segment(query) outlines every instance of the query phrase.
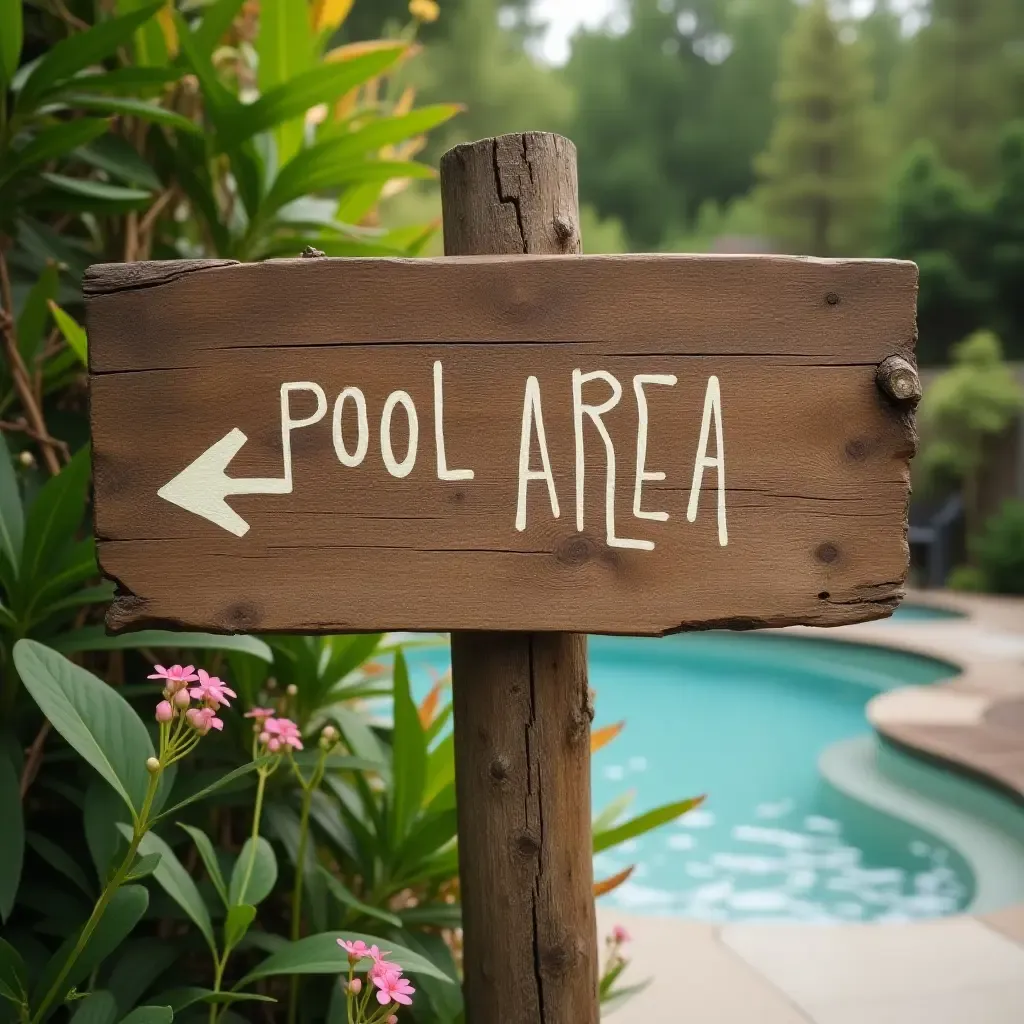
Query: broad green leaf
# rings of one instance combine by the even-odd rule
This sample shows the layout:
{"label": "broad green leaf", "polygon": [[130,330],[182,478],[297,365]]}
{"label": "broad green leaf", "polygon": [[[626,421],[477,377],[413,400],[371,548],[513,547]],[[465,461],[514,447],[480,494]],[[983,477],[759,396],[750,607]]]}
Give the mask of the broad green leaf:
{"label": "broad green leaf", "polygon": [[171,1024],[174,1018],[174,1012],[170,1006],[163,1006],[148,1005],[138,1007],[122,1019],[118,1024]]}
{"label": "broad green leaf", "polygon": [[652,978],[609,993],[601,1002],[601,1010],[602,1016],[608,1016],[627,1002],[646,989],[651,984]]}
{"label": "broad green leaf", "polygon": [[[211,951],[216,955],[216,946],[210,914],[195,883],[168,844],[152,831],[146,833],[139,845],[139,851],[144,855],[160,853],[160,861],[153,873],[153,877],[196,925],[207,942]],[[122,825],[122,833],[130,837],[131,830]]]}
{"label": "broad green leaf", "polygon": [[174,16],[182,58],[199,80],[205,103],[205,112],[221,134],[239,117],[244,107],[237,99],[222,83],[210,59],[210,52],[199,47],[197,38],[189,29],[183,17],[178,12]]}
{"label": "broad green leaf", "polygon": [[353,88],[382,73],[395,63],[408,48],[405,43],[397,43],[344,61],[324,63],[298,75],[266,93],[253,103],[243,107],[229,123],[223,126],[224,141],[227,146],[237,145],[294,117],[303,116],[311,108],[319,104],[332,102]]}
{"label": "broad green leaf", "polygon": [[274,998],[256,993],[215,991],[198,987],[183,987],[163,992],[158,998],[163,1002],[168,1003],[175,1014],[180,1013],[184,1010],[199,1003],[223,1005],[246,1001],[254,1001],[271,1003],[276,1002]]}
{"label": "broad green leaf", "polygon": [[71,1018],[71,1024],[114,1024],[117,1018],[117,1006],[116,1001],[111,993],[105,990],[99,990],[91,993],[83,1000],[77,1004],[77,1008]]}
{"label": "broad green leaf", "polygon": [[125,805],[113,788],[97,776],[93,778],[86,791],[82,816],[87,844],[100,884],[105,883],[112,873],[112,864],[119,848],[122,844],[119,825],[129,819]]}
{"label": "broad green leaf", "polygon": [[81,523],[87,499],[90,476],[90,459],[88,446],[83,446],[61,471],[43,486],[29,510],[24,533],[21,574],[26,587],[40,587],[45,581],[44,572],[54,559],[73,538]]}
{"label": "broad green leaf", "polygon": [[17,109],[24,110],[49,89],[85,68],[97,63],[128,41],[138,27],[151,17],[163,4],[164,0],[158,0],[135,12],[101,22],[85,31],[71,35],[57,43],[45,52],[25,82],[18,96]]}
{"label": "broad green leaf", "polygon": [[317,872],[322,875],[325,887],[341,904],[364,916],[375,918],[395,927],[402,927],[402,921],[398,916],[384,909],[367,904],[360,900],[336,877],[321,865],[317,865]]}
{"label": "broad green leaf", "polygon": [[345,190],[339,199],[336,211],[337,220],[344,223],[357,223],[363,220],[379,202],[385,182],[377,182],[361,184]]}
{"label": "broad green leaf", "polygon": [[144,878],[154,873],[159,864],[161,857],[160,853],[151,853],[137,857],[126,877],[126,881],[130,882]]}
{"label": "broad green leaf", "polygon": [[155,753],[148,732],[138,715],[115,689],[50,648],[31,640],[21,640],[15,645],[14,660],[24,684],[44,714],[68,744],[104,778],[136,814],[141,808],[150,778],[144,763]]}
{"label": "broad green leaf", "polygon": [[[91,937],[62,984],[66,992],[86,978],[125,940],[141,919],[148,906],[148,891],[143,885],[127,885],[116,890]],[[50,989],[75,946],[81,933],[81,928],[76,928],[49,961],[36,985],[33,1002],[38,1003]]]}
{"label": "broad green leaf", "polygon": [[228,784],[264,765],[270,761],[271,757],[264,757],[243,765],[235,769],[223,776],[215,782],[193,793],[171,807],[164,810],[158,815],[152,818],[152,823],[154,824],[176,814],[181,810],[193,803],[204,799]]}
{"label": "broad green leaf", "polygon": [[[134,34],[134,63],[139,66],[162,66],[168,63],[168,46],[157,16],[141,25]],[[146,6],[146,0],[115,0],[115,9],[118,14],[128,13]]]}
{"label": "broad green leaf", "polygon": [[34,623],[58,614],[62,612],[72,611],[86,605],[98,603],[110,603],[115,595],[115,585],[109,582],[104,582],[94,586],[83,588],[72,593],[66,597],[47,605],[42,606],[42,611],[36,614],[34,618]]}
{"label": "broad green leaf", "polygon": [[98,93],[112,93],[122,96],[137,96],[145,94],[151,95],[160,93],[164,87],[178,80],[184,72],[180,67],[160,68],[131,66],[98,73],[92,71],[72,77],[58,90],[50,95],[50,99],[67,91]]}
{"label": "broad green leaf", "polygon": [[65,653],[84,651],[115,650],[141,648],[170,648],[190,650],[215,650],[232,651],[252,655],[266,662],[272,662],[273,654],[267,644],[255,637],[240,635],[223,635],[152,630],[143,630],[108,637],[102,625],[86,627],[54,639],[53,646]]}
{"label": "broad green leaf", "polygon": [[157,192],[162,188],[162,181],[150,165],[125,138],[117,134],[109,133],[77,151],[78,155],[89,164],[102,170],[123,182]]}
{"label": "broad green leaf", "polygon": [[248,904],[236,904],[228,907],[224,927],[224,947],[227,952],[234,949],[245,935],[256,916],[256,907]]}
{"label": "broad green leaf", "polygon": [[24,529],[24,522],[20,488],[18,484],[13,462],[5,440],[0,434],[0,560],[6,559],[13,573],[17,575],[21,563]]}
{"label": "broad green leaf", "polygon": [[49,308],[60,331],[66,342],[84,366],[88,366],[88,346],[86,332],[78,322],[51,300],[49,304]]}
{"label": "broad green leaf", "polygon": [[3,825],[0,835],[0,920],[6,922],[14,906],[21,877],[24,856],[25,834],[20,789],[19,775],[14,764],[4,751],[0,751],[0,821]]}
{"label": "broad green leaf", "polygon": [[384,762],[388,755],[380,740],[367,723],[364,716],[341,704],[327,708],[327,713],[337,726],[349,749],[357,756],[380,764]]}
{"label": "broad green leaf", "polygon": [[32,166],[69,154],[74,150],[106,133],[109,127],[108,121],[101,118],[79,118],[40,129],[25,146],[11,153],[0,170],[0,184]]}
{"label": "broad green leaf", "polygon": [[[260,91],[264,95],[309,69],[313,62],[313,44],[308,5],[288,0],[260,0],[260,29],[256,44],[258,60],[258,83]],[[304,136],[304,119],[300,116],[276,125],[274,134],[277,144],[278,166],[284,165],[301,149]]]}
{"label": "broad green leaf", "polygon": [[704,800],[702,796],[665,805],[640,815],[622,824],[594,834],[593,839],[593,850],[595,854],[650,831],[675,819],[697,806]]}
{"label": "broad green leaf", "polygon": [[0,0],[0,24],[3,28],[0,38],[0,92],[5,91],[19,67],[23,38],[22,0]]}
{"label": "broad green leaf", "polygon": [[95,551],[95,542],[91,534],[65,548],[59,562],[49,566],[43,584],[39,587],[34,589],[29,605],[29,610],[44,611],[50,604],[99,574]]}
{"label": "broad green leaf", "polygon": [[215,0],[205,6],[202,19],[192,34],[194,46],[198,52],[209,58],[219,41],[229,29],[242,6],[244,0]]}
{"label": "broad green leaf", "polygon": [[455,838],[457,830],[457,814],[454,806],[432,814],[425,814],[414,826],[397,852],[397,858],[403,868],[414,874],[423,862],[429,860]]}
{"label": "broad green leaf", "polygon": [[277,880],[278,870],[275,854],[269,842],[260,835],[254,844],[251,836],[246,842],[234,865],[229,886],[229,903],[233,905],[238,904],[250,904],[257,905],[271,893]]}
{"label": "broad green leaf", "polygon": [[[17,322],[18,342],[22,356],[28,366],[33,366],[45,335],[45,330],[49,319],[48,300],[56,297],[59,281],[59,265],[54,261],[49,259],[30,290],[24,302]],[[2,502],[3,483],[0,479],[0,502]]]}
{"label": "broad green leaf", "polygon": [[200,855],[211,881],[225,905],[229,905],[228,891],[216,852],[210,839],[201,829],[179,822],[179,826],[190,835]]}
{"label": "broad green leaf", "polygon": [[[186,950],[180,945],[153,937],[137,938],[122,950],[109,975],[106,986],[116,997],[120,1011],[124,1013],[137,1004],[153,984]],[[161,1003],[167,1002],[156,997],[152,1002]]]}
{"label": "broad green leaf", "polygon": [[614,799],[592,820],[592,833],[605,832],[615,824],[633,801],[636,795],[635,791],[629,790]]}
{"label": "broad green leaf", "polygon": [[17,950],[0,936],[0,997],[15,1003],[23,1003],[27,998],[28,993],[27,984],[27,975],[24,962]]}
{"label": "broad green leaf", "polygon": [[112,97],[82,94],[75,94],[62,97],[62,101],[73,107],[93,112],[132,117],[173,128],[180,131],[196,134],[202,131],[196,123],[176,112],[158,104],[127,97]]}
{"label": "broad green leaf", "polygon": [[382,938],[366,934],[347,932],[340,936],[337,930],[307,937],[283,946],[246,975],[235,987],[242,988],[261,978],[287,974],[341,974],[347,967],[347,954],[336,944],[339,936],[349,940],[362,940],[368,945],[377,944],[381,949],[390,950],[389,961],[396,963],[405,971],[415,974],[423,974],[452,982],[449,977],[428,960],[409,949]]}
{"label": "broad green leaf", "polygon": [[407,667],[403,653],[399,649],[394,658],[394,730],[392,744],[392,794],[390,822],[390,832],[393,844],[400,844],[407,835],[411,825],[421,807],[426,780],[427,758],[426,742],[416,706],[411,697]]}
{"label": "broad green leaf", "polygon": [[98,212],[137,209],[146,205],[153,199],[150,192],[83,178],[76,178],[49,172],[41,172],[38,177],[53,187],[57,191],[48,193],[46,200],[46,206],[56,208],[58,195],[62,193],[69,197],[67,208],[77,211],[98,210]]}
{"label": "broad green leaf", "polygon": [[72,882],[89,898],[93,899],[95,895],[87,877],[77,860],[60,845],[42,834],[30,832],[26,838],[27,844],[37,856],[48,863],[58,874]]}
{"label": "broad green leaf", "polygon": [[[387,181],[398,178],[428,179],[434,176],[433,170],[425,165],[407,161],[388,161],[350,157],[339,159],[329,152],[310,149],[301,154],[282,170],[265,201],[267,211],[273,211],[302,196],[327,189],[336,189],[352,183],[362,183],[374,180]],[[313,159],[305,160],[307,154],[313,154]],[[298,168],[293,173],[292,168],[297,164]]]}

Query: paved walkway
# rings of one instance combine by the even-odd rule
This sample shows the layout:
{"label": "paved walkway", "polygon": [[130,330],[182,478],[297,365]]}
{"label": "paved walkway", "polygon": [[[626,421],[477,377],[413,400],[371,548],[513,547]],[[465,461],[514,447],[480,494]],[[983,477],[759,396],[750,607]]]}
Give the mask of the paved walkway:
{"label": "paved walkway", "polygon": [[[619,922],[631,932],[631,963],[623,983],[653,979],[649,986],[610,1018],[618,1024],[1024,1024],[1024,905],[978,916],[963,915],[907,924],[857,924],[832,926],[761,924],[713,925],[676,918],[630,916],[598,906],[598,920],[602,935]],[[887,739],[986,781],[1024,803],[1024,600],[914,594],[908,599],[919,604],[930,600],[969,613],[965,620],[865,623],[813,635],[896,647],[951,661],[963,670],[955,680],[928,687],[910,687],[878,696],[868,707],[869,720]]]}

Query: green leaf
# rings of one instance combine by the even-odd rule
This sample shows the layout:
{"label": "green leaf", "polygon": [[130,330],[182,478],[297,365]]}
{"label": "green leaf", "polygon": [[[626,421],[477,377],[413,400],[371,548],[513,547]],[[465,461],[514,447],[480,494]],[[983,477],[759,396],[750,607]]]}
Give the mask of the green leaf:
{"label": "green leaf", "polygon": [[[117,961],[110,972],[106,985],[115,996],[122,1014],[137,1004],[153,984],[186,950],[181,946],[152,936],[136,939],[121,951]],[[163,1003],[167,1001],[156,997],[153,1002]]]}
{"label": "green leaf", "polygon": [[159,864],[161,857],[160,853],[151,853],[138,857],[132,866],[125,880],[129,882],[144,878],[154,873]]}
{"label": "green leaf", "polygon": [[166,85],[176,82],[184,73],[182,68],[133,67],[121,67],[108,72],[99,72],[89,71],[71,78],[61,88],[50,95],[51,99],[68,91],[79,92],[83,91],[105,93],[114,93],[122,96],[160,93]]}
{"label": "green leaf", "polygon": [[125,16],[104,21],[83,32],[74,34],[60,41],[46,51],[24,83],[17,98],[17,109],[23,110],[33,103],[49,89],[85,68],[97,63],[128,42],[135,30],[163,6],[164,0],[157,1]]}
{"label": "green leaf", "polygon": [[59,204],[58,196],[62,193],[70,197],[66,206],[75,211],[95,210],[99,212],[138,209],[148,204],[153,199],[150,192],[83,178],[76,178],[49,172],[43,172],[38,175],[39,179],[46,182],[57,191],[46,194],[46,207],[65,208]]}
{"label": "green leaf", "polygon": [[254,847],[252,836],[247,840],[240,853],[232,871],[229,890],[229,901],[231,905],[247,903],[257,905],[270,894],[277,880],[278,868],[273,849],[267,840],[258,836]]}
{"label": "green leaf", "polygon": [[235,948],[247,932],[256,916],[256,907],[248,904],[235,904],[228,908],[224,926],[224,946],[226,952]]}
{"label": "green leaf", "polygon": [[0,997],[7,999],[15,1003],[23,1003],[27,998],[27,975],[24,963],[21,956],[15,948],[2,938],[0,938]]}
{"label": "green leaf", "polygon": [[[159,23],[155,18],[139,27],[134,36],[134,64],[142,66],[161,66],[167,64],[169,55],[166,41]],[[115,11],[120,14],[140,9],[145,6],[147,0],[115,0]]]}
{"label": "green leaf", "polygon": [[193,45],[198,52],[208,57],[212,54],[217,44],[229,29],[242,6],[244,0],[215,0],[205,7],[202,20],[192,33]]}
{"label": "green leaf", "polygon": [[33,166],[67,154],[106,133],[109,126],[107,120],[96,118],[80,118],[75,120],[63,122],[40,129],[23,148],[11,152],[0,171],[0,183]]}
{"label": "green leaf", "polygon": [[217,650],[237,652],[251,655],[271,663],[274,657],[267,644],[257,638],[243,635],[223,635],[153,630],[143,630],[108,637],[102,625],[86,627],[55,639],[53,646],[65,653],[84,651],[117,650],[140,648],[170,648],[190,650]]}
{"label": "green leaf", "polygon": [[[145,887],[137,885],[127,885],[116,890],[91,937],[62,984],[69,990],[91,974],[127,937],[142,918],[148,906],[148,892]],[[48,962],[36,987],[34,1002],[38,1003],[50,989],[78,941],[82,929],[78,928],[68,938]]]}
{"label": "green leaf", "polygon": [[111,874],[111,865],[121,843],[119,825],[128,819],[125,805],[114,790],[99,777],[93,777],[86,791],[82,816],[87,844],[100,884],[104,884]]}
{"label": "green leaf", "polygon": [[83,446],[61,471],[43,486],[29,510],[24,535],[21,576],[27,587],[37,587],[43,583],[43,573],[53,559],[73,537],[80,525],[87,500],[90,476],[90,460],[88,446]]}
{"label": "green leaf", "polygon": [[[18,342],[22,356],[28,366],[34,366],[49,318],[48,301],[56,296],[59,282],[59,266],[54,260],[49,260],[32,286],[24,302],[17,322]],[[2,500],[2,479],[0,479],[0,503]]]}
{"label": "green leaf", "polygon": [[675,819],[697,806],[704,800],[702,796],[665,805],[640,815],[620,825],[594,834],[593,839],[593,850],[595,854],[650,831]]}
{"label": "green leaf", "polygon": [[180,114],[161,105],[134,98],[117,96],[112,97],[83,94],[73,94],[62,98],[62,101],[73,107],[91,112],[132,117],[193,134],[198,134],[202,131],[197,124]]}
{"label": "green leaf", "polygon": [[4,437],[0,434],[0,559],[6,559],[16,576],[21,563],[24,529],[24,520],[20,488],[18,484],[13,462]]}
{"label": "green leaf", "polygon": [[43,610],[35,616],[34,621],[37,622],[62,612],[70,611],[86,605],[98,603],[108,603],[112,601],[115,595],[115,585],[107,581],[93,586],[84,588],[76,591],[64,598],[56,601],[49,605],[42,606]]}
{"label": "green leaf", "polygon": [[230,992],[216,992],[212,990],[198,987],[182,987],[162,993],[158,998],[168,1003],[175,1014],[199,1003],[226,1005],[238,1002],[249,1001],[255,1001],[272,1003],[277,1002],[274,998],[256,993]]}
{"label": "green leaf", "polygon": [[33,640],[21,640],[14,647],[14,660],[24,684],[44,714],[68,744],[107,781],[136,814],[141,808],[150,778],[144,763],[155,754],[146,727],[131,707],[114,689],[92,674],[69,661],[57,652]]}
{"label": "green leaf", "polygon": [[0,23],[3,27],[3,31],[0,35],[0,92],[6,91],[8,85],[19,67],[23,38],[22,0],[0,0]]}
{"label": "green leaf", "polygon": [[108,133],[78,151],[78,155],[92,166],[96,167],[128,184],[140,186],[155,192],[162,188],[162,181],[150,165],[124,137],[113,133]]}
{"label": "green leaf", "polygon": [[[215,955],[217,949],[210,915],[196,884],[167,843],[151,831],[146,833],[139,845],[139,850],[143,855],[160,854],[160,861],[153,873],[153,877],[196,925],[207,942],[210,949]],[[131,830],[125,826],[120,827],[126,838],[131,836]]]}
{"label": "green leaf", "polygon": [[205,866],[209,877],[225,906],[229,904],[228,892],[216,852],[210,839],[201,829],[179,822],[178,825],[190,835]]}
{"label": "green leaf", "polygon": [[[291,0],[261,0],[260,13],[260,31],[256,41],[258,61],[258,84],[261,93],[265,95],[310,68],[313,62],[313,43],[308,6]],[[301,149],[304,136],[304,120],[301,116],[277,125],[274,132],[277,145],[278,166],[283,165]]]}
{"label": "green leaf", "polygon": [[98,575],[99,571],[95,553],[95,540],[89,535],[63,549],[59,562],[48,567],[48,571],[41,586],[35,589],[29,604],[29,610],[45,610],[57,599],[68,595],[68,592]]}
{"label": "green leaf", "polygon": [[633,801],[636,795],[635,791],[627,791],[611,801],[592,821],[592,834],[605,831],[614,825]]}
{"label": "green leaf", "polygon": [[317,872],[321,874],[327,891],[337,899],[342,905],[350,908],[360,914],[377,919],[395,927],[402,927],[402,921],[398,916],[384,909],[367,904],[360,900],[336,877],[321,865],[317,865]]}
{"label": "green leaf", "polygon": [[197,39],[190,30],[185,20],[180,13],[175,12],[174,16],[182,58],[199,80],[205,103],[206,113],[221,135],[227,127],[238,118],[244,107],[222,83],[210,59],[210,52],[201,49],[197,44]]}
{"label": "green leaf", "polygon": [[84,366],[88,366],[88,346],[86,332],[72,317],[51,300],[49,304],[49,308],[60,331],[66,342]]}
{"label": "green leaf", "polygon": [[118,1024],[171,1024],[175,1014],[170,1006],[159,1006],[147,1005],[138,1007],[122,1019]]}
{"label": "green leaf", "polygon": [[71,1019],[71,1024],[114,1024],[117,1016],[117,1007],[115,999],[109,991],[99,990],[89,994],[78,1005]]}
{"label": "green leaf", "polygon": [[63,847],[41,834],[30,832],[26,838],[27,844],[40,858],[48,863],[58,874],[74,883],[90,900],[95,896],[87,877],[76,859],[69,854]]}
{"label": "green leaf", "polygon": [[362,940],[368,945],[375,944],[391,952],[388,959],[409,973],[426,975],[451,982],[450,978],[427,959],[409,949],[372,935],[348,932],[341,936],[334,931],[306,937],[283,946],[246,975],[235,987],[242,988],[261,978],[285,974],[340,974],[347,969],[347,954],[336,944],[339,936],[349,940]]}
{"label": "green leaf", "polygon": [[392,794],[390,822],[390,832],[394,843],[399,844],[407,835],[413,821],[420,810],[426,781],[427,759],[426,741],[417,710],[411,696],[407,667],[403,653],[399,649],[394,657],[394,732],[392,744]]}
{"label": "green leaf", "polygon": [[353,88],[380,74],[396,62],[408,47],[403,42],[342,61],[324,63],[294,77],[263,95],[253,103],[243,107],[231,121],[223,126],[224,142],[227,146],[237,145],[292,118],[305,115],[306,111],[319,104],[332,102]]}
{"label": "green leaf", "polygon": [[205,799],[218,790],[239,778],[268,763],[272,758],[267,756],[248,763],[237,768],[223,776],[215,782],[194,793],[152,818],[152,825],[176,814],[181,810],[193,803]]}

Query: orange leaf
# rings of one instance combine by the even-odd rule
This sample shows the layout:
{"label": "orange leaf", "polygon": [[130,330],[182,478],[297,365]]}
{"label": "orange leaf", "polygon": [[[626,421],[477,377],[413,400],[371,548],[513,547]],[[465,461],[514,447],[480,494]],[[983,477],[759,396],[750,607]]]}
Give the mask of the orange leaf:
{"label": "orange leaf", "polygon": [[635,864],[602,881],[594,882],[594,896],[597,898],[612,891],[629,879],[635,869]]}
{"label": "orange leaf", "polygon": [[167,4],[156,13],[156,20],[164,40],[169,55],[172,59],[177,56],[179,49],[177,30],[171,5]]}
{"label": "orange leaf", "polygon": [[318,33],[327,30],[335,30],[343,23],[353,7],[354,0],[314,0],[311,10],[311,23],[314,31]]}
{"label": "orange leaf", "polygon": [[600,728],[594,731],[591,736],[591,753],[595,753],[618,736],[625,727],[625,720],[620,722]]}
{"label": "orange leaf", "polygon": [[411,86],[407,86],[403,91],[401,95],[394,105],[392,112],[392,116],[403,116],[407,114],[412,110],[416,94],[415,88]]}
{"label": "orange leaf", "polygon": [[436,715],[441,693],[442,684],[439,680],[432,687],[422,702],[419,707],[419,717],[421,725],[425,730],[430,725]]}
{"label": "orange leaf", "polygon": [[[397,48],[395,40],[381,39],[356,42],[342,45],[327,52],[324,56],[324,60],[331,61],[343,61],[372,52],[386,49],[393,50]],[[420,52],[423,48],[417,44],[408,44],[402,48],[402,52],[398,59],[402,61]]]}

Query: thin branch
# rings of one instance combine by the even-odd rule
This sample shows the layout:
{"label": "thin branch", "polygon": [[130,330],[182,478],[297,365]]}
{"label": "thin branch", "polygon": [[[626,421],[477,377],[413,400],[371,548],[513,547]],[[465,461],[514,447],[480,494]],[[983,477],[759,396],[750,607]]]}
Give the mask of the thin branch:
{"label": "thin branch", "polygon": [[41,445],[47,446],[59,452],[66,460],[70,460],[70,450],[66,442],[48,435],[42,435],[32,429],[25,419],[21,418],[13,421],[0,420],[0,431],[24,434]]}
{"label": "thin branch", "polygon": [[20,781],[20,796],[23,802],[27,792],[37,776],[42,760],[45,742],[51,728],[50,720],[44,720],[37,734],[28,750]]}

